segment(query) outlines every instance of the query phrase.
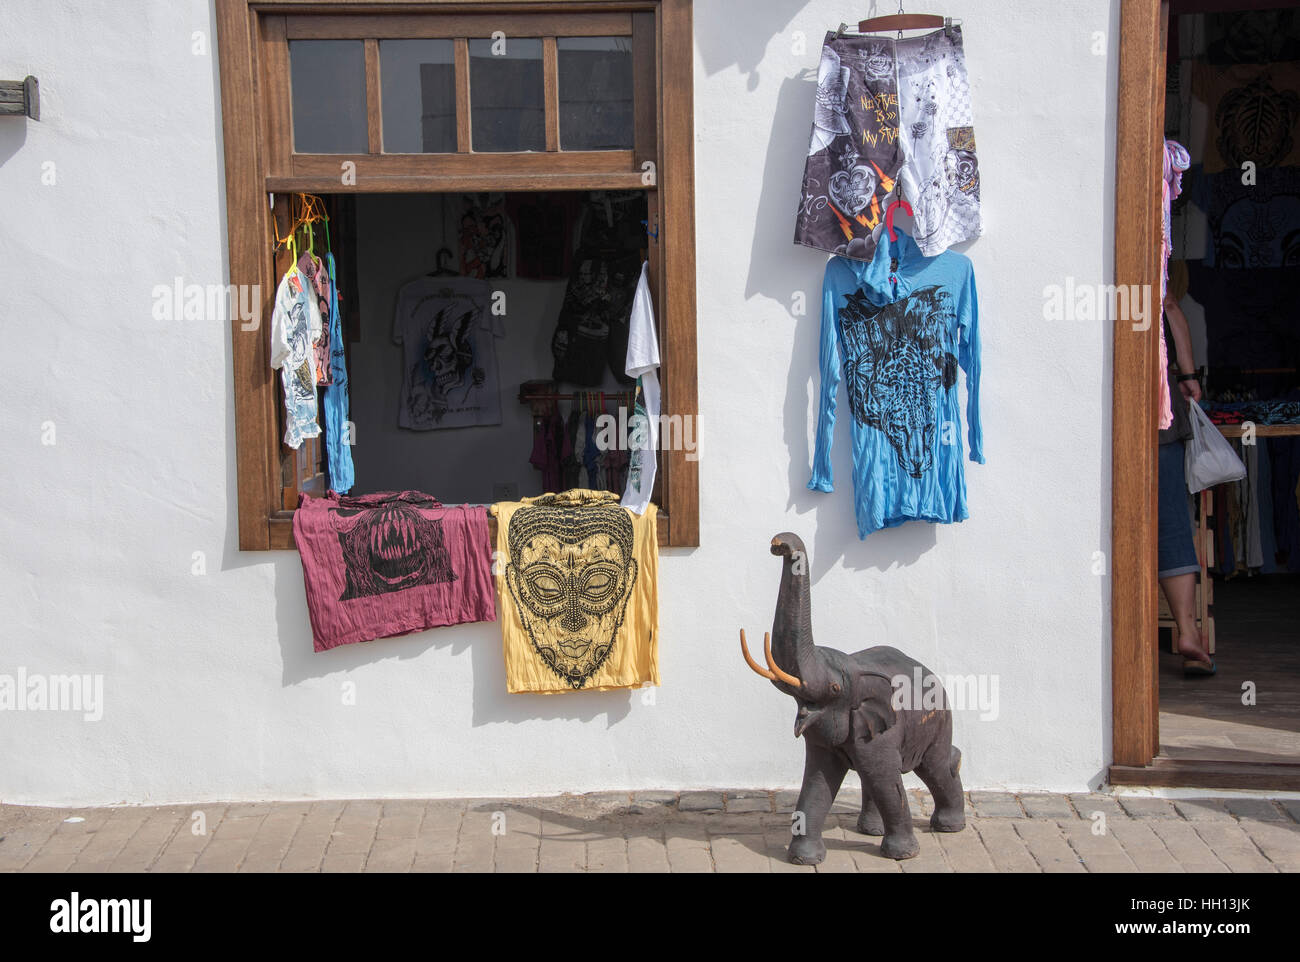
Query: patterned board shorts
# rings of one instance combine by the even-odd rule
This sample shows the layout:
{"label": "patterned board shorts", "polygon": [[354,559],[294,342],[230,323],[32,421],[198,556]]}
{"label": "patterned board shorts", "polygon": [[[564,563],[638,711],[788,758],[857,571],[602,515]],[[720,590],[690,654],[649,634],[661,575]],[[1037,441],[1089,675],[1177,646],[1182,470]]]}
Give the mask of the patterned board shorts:
{"label": "patterned board shorts", "polygon": [[826,36],[819,67],[813,124],[793,242],[861,260],[870,260],[877,245],[872,233],[883,221],[888,195],[899,189],[912,206],[914,239],[925,256],[934,256],[957,243],[980,235],[979,179],[969,89],[959,25],[902,41],[871,36]]}

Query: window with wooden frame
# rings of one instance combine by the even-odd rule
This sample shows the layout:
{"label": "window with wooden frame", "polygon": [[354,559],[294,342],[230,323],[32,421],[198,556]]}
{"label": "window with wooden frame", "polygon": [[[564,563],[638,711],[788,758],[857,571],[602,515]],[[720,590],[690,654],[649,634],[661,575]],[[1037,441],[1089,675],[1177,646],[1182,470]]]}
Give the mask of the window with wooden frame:
{"label": "window with wooden frame", "polygon": [[[276,283],[287,265],[272,255],[273,220],[288,193],[354,194],[644,189],[647,200],[649,276],[660,337],[663,414],[694,419],[698,413],[696,364],[691,0],[547,0],[416,2],[397,0],[216,0],[221,80],[231,284],[258,288],[262,310],[259,327],[232,321],[240,549],[292,549],[292,509],[298,493],[319,487],[320,444],[305,444],[296,452],[282,445],[279,427],[281,400],[277,373],[270,368],[269,324]],[[626,51],[632,103],[621,118],[594,131],[561,81],[567,52],[593,48]],[[698,464],[679,444],[661,451],[658,490],[660,544],[682,546],[698,545]],[[392,105],[403,92],[392,84],[405,75],[441,99],[414,124]],[[333,85],[328,114],[313,118],[311,100],[294,97],[294,73],[313,70]],[[482,46],[504,37],[519,54],[511,76],[493,81]],[[500,103],[503,88],[519,93],[509,104]]]}

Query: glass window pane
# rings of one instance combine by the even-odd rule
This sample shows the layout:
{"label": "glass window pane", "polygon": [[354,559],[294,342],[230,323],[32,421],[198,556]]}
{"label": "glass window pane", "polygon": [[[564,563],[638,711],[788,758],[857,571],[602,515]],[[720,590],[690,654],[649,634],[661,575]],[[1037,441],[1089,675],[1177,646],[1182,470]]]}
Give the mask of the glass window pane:
{"label": "glass window pane", "polygon": [[457,151],[454,43],[449,39],[403,39],[379,41],[382,109],[383,149],[386,153],[441,153]]}
{"label": "glass window pane", "polygon": [[542,40],[538,38],[503,38],[499,40],[469,39],[472,149],[481,152],[545,150],[544,68]]}
{"label": "glass window pane", "polygon": [[364,54],[363,42],[359,40],[296,40],[289,43],[290,52],[294,149],[300,153],[368,153]]}
{"label": "glass window pane", "polygon": [[557,39],[559,114],[561,149],[575,150],[630,149],[634,146],[633,69],[630,37],[580,37]]}

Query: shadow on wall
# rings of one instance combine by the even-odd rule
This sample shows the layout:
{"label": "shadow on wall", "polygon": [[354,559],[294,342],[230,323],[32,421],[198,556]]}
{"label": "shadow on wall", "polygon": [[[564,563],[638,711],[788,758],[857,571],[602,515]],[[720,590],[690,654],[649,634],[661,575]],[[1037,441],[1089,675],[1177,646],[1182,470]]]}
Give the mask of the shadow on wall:
{"label": "shadow on wall", "polygon": [[355,669],[387,660],[414,660],[435,648],[449,648],[453,658],[469,652],[473,682],[473,726],[534,720],[577,720],[585,723],[605,714],[607,729],[629,716],[636,690],[578,692],[564,695],[518,694],[506,696],[506,679],[498,623],[481,623],[444,627],[397,637],[341,646],[325,652],[314,652],[311,628],[303,601],[305,594],[302,571],[296,554],[275,552],[276,635],[281,649],[283,687],[336,674],[343,680]]}
{"label": "shadow on wall", "polygon": [[20,150],[25,142],[27,134],[27,125],[30,121],[23,116],[0,118],[0,167]]}

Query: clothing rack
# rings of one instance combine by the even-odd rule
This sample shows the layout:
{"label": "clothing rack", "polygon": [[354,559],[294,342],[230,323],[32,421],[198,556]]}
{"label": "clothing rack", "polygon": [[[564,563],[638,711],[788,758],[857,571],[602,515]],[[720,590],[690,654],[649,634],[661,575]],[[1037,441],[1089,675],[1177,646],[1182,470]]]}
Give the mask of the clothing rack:
{"label": "clothing rack", "polygon": [[532,405],[534,416],[542,416],[550,412],[557,401],[573,401],[582,405],[584,409],[597,413],[606,411],[608,403],[613,402],[615,407],[631,407],[635,402],[635,390],[621,391],[582,390],[567,393],[557,391],[557,384],[552,381],[529,381],[521,384],[518,395],[519,402]]}

